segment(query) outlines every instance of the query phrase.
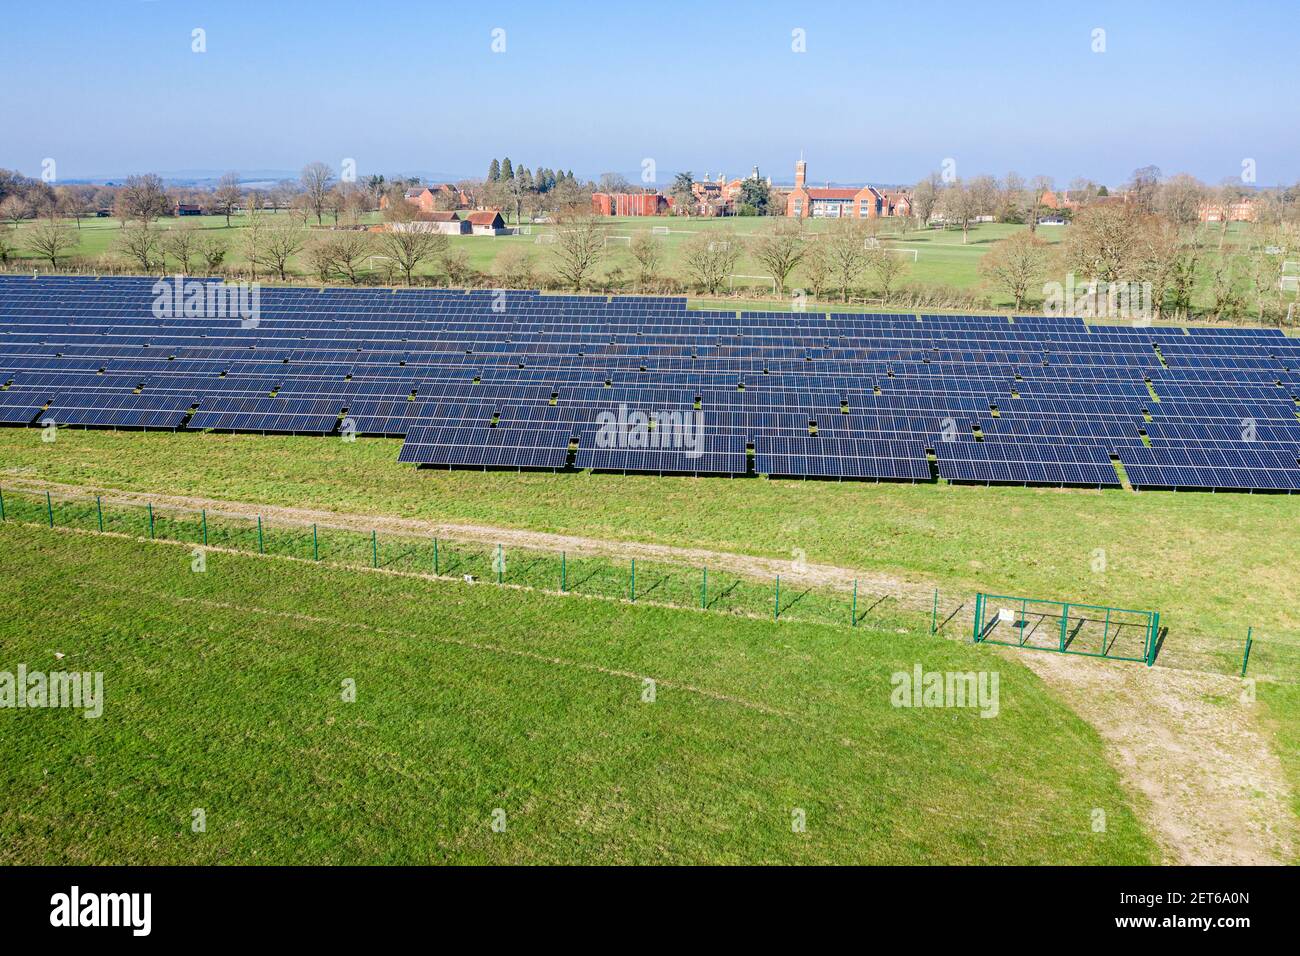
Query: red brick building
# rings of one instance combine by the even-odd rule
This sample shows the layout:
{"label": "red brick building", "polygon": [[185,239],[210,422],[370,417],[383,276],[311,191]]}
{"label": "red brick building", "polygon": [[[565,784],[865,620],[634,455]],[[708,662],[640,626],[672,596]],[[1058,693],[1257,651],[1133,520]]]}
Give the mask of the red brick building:
{"label": "red brick building", "polygon": [[910,195],[904,192],[884,191],[872,186],[837,188],[820,188],[806,186],[807,163],[801,159],[795,165],[795,187],[786,196],[786,215],[795,218],[873,218],[911,215]]}
{"label": "red brick building", "polygon": [[632,193],[605,193],[597,192],[592,195],[593,211],[596,215],[615,216],[651,216],[665,214],[670,207],[666,197],[654,192]]}
{"label": "red brick building", "polygon": [[[450,208],[466,208],[472,205],[472,197],[449,184],[443,183],[406,189],[404,199],[415,206],[423,213],[431,213],[437,211],[444,211]],[[388,207],[388,196],[382,196],[379,208],[384,209]]]}

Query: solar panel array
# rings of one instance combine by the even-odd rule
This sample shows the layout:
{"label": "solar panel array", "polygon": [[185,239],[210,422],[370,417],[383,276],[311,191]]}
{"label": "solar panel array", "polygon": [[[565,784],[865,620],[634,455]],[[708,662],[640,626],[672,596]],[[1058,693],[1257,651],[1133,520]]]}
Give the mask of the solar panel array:
{"label": "solar panel array", "polygon": [[206,308],[155,310],[171,287],[146,278],[0,276],[0,423],[331,434],[404,436],[401,461],[433,465],[896,480],[931,480],[1118,486],[1117,461],[1135,487],[1300,490],[1300,343],[1276,330],[1098,326],[1067,318],[763,312],[687,311],[684,298],[547,295],[527,291],[262,288],[257,321],[211,314],[218,281],[193,281]]}

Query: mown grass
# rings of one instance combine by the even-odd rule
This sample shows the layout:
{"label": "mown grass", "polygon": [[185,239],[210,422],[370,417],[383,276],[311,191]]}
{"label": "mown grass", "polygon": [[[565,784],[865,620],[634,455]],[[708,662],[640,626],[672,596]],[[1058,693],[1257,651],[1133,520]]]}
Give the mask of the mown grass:
{"label": "mown grass", "polygon": [[1173,643],[1187,633],[1221,640],[1226,668],[1239,657],[1247,626],[1279,636],[1300,634],[1300,612],[1294,600],[1300,577],[1281,530],[1300,525],[1300,496],[1071,490],[1011,487],[466,471],[419,469],[396,462],[399,441],[212,434],[130,433],[61,429],[56,442],[42,443],[40,429],[0,429],[0,488],[6,476],[23,476],[80,485],[495,526],[706,549],[859,569],[939,587],[948,596],[983,591],[1159,611]]}
{"label": "mown grass", "polygon": [[[751,620],[209,552],[204,573],[194,572],[188,547],[8,524],[0,526],[0,669],[102,671],[105,685],[104,716],[91,721],[67,710],[0,711],[0,860],[9,863],[614,863],[621,862],[1144,863],[1155,859],[1093,731],[1054,699],[1028,670],[990,650],[934,639]],[[892,708],[890,675],[920,662],[928,670],[999,670],[1000,714],[985,720],[974,710]],[[1091,832],[1092,808],[1106,809],[1107,832]],[[191,832],[195,808],[206,814],[206,832]],[[794,810],[806,813],[807,832],[792,832]],[[654,702],[644,702],[645,676],[657,680]],[[346,679],[356,682],[356,702],[341,699]],[[491,829],[495,809],[505,811],[505,832]]]}

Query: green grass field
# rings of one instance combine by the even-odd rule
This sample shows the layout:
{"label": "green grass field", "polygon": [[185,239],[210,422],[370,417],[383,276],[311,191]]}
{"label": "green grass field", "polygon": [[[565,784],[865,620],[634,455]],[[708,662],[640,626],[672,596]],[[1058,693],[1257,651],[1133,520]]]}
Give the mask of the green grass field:
{"label": "green grass field", "polygon": [[[612,863],[625,862],[1144,863],[1157,859],[1091,729],[1052,698],[1028,670],[989,651],[936,639],[764,622],[373,574],[271,559],[211,553],[204,573],[192,572],[189,548],[6,524],[0,527],[0,669],[73,669],[104,673],[104,715],[90,720],[68,710],[7,711],[0,725],[6,761],[0,781],[0,861],[7,863]],[[998,670],[1000,713],[985,720],[974,710],[892,708],[891,675],[918,663],[928,670]],[[1092,808],[1106,809],[1107,832],[1091,831]],[[196,808],[204,811],[206,832],[191,832]],[[356,702],[342,700],[345,679],[355,681]],[[653,703],[643,701],[646,676],[656,681]],[[806,832],[792,832],[796,810],[804,813]],[[491,828],[497,809],[504,811],[504,832]]]}
{"label": "green grass field", "polygon": [[1278,529],[1300,524],[1300,496],[1070,490],[1041,488],[572,474],[451,471],[416,468],[396,462],[399,441],[203,434],[133,433],[62,429],[56,442],[42,443],[40,429],[0,429],[0,488],[6,477],[27,477],[76,485],[495,526],[788,559],[878,572],[939,587],[954,600],[981,591],[1158,610],[1171,633],[1213,636],[1238,657],[1247,626],[1276,635],[1300,635],[1300,612],[1293,601],[1300,575],[1279,541]]}
{"label": "green grass field", "polygon": [[[903,281],[921,287],[944,287],[986,295],[989,309],[1007,310],[1013,301],[983,284],[978,264],[992,244],[1027,227],[984,222],[972,226],[966,243],[960,230],[924,229],[898,235],[895,223],[886,222],[882,234],[888,247],[918,252]],[[674,217],[611,217],[603,222],[610,237],[630,237],[659,227],[672,230],[659,238],[666,248],[661,274],[681,280],[685,279],[679,260],[681,244],[696,232],[728,233],[743,240],[754,238],[786,221],[780,217],[709,219]],[[543,277],[551,272],[555,247],[544,242],[555,226],[534,223],[527,235],[450,237],[451,248],[465,251],[473,268],[486,277],[495,275],[497,257],[506,249],[524,249],[532,256],[535,273]],[[77,231],[80,243],[70,256],[83,271],[125,264],[112,245],[121,225],[114,219],[86,219]],[[216,231],[227,238],[228,254],[225,266],[236,271],[249,269],[239,238],[244,227],[243,215],[235,215],[227,228],[224,217],[187,217],[184,224]],[[630,282],[637,270],[626,241],[611,238],[596,274],[599,282],[616,286]],[[727,299],[727,307],[769,309],[789,304],[770,295],[770,281],[736,279],[728,294],[749,297],[743,300]],[[301,283],[312,284],[318,281],[303,256],[291,260],[290,267]],[[764,268],[746,253],[736,265],[736,275],[761,275]],[[1066,228],[1043,226],[1037,233],[1053,245],[1063,239]],[[441,276],[440,266],[428,262],[416,269],[419,277]],[[828,220],[805,220],[805,228],[816,234],[831,227]],[[21,256],[31,256],[22,239],[30,224],[19,227],[15,241]],[[833,309],[840,305],[836,293],[826,293],[816,307]],[[157,225],[164,230],[174,227],[181,219],[161,219]],[[797,269],[789,286],[794,289],[806,280]],[[271,223],[289,213],[267,213]],[[1197,300],[1203,305],[1209,301],[1203,288]],[[367,215],[367,222],[380,222],[379,213]],[[718,299],[704,299],[700,305],[717,305]],[[379,282],[383,279],[376,273],[368,281]],[[1234,242],[1242,230],[1238,229],[1230,235]],[[866,276],[859,285],[871,285]]]}

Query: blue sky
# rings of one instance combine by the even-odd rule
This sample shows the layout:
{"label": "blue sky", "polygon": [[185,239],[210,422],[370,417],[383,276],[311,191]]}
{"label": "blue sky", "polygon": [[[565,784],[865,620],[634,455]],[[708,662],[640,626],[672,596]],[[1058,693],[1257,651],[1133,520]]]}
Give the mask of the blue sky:
{"label": "blue sky", "polygon": [[[755,165],[786,182],[802,149],[813,181],[912,183],[952,157],[960,174],[1020,172],[1121,183],[1135,167],[1153,162],[1169,174],[1186,170],[1210,182],[1239,175],[1243,159],[1255,159],[1260,185],[1300,180],[1300,100],[1295,93],[1295,3],[1060,2],[706,3],[474,3],[119,0],[6,4],[0,36],[0,164],[36,175],[45,157],[55,158],[60,179],[146,171],[299,169],[307,161],[355,159],[359,172],[482,175],[493,155],[593,176],[611,169],[635,179],[645,158],[655,159],[661,181],[673,171],[743,174]],[[193,29],[206,31],[207,52],[191,52]],[[492,52],[492,30],[505,30],[505,52]],[[806,53],[791,50],[795,29],[806,31]],[[1105,52],[1092,52],[1097,28],[1105,30]]]}

